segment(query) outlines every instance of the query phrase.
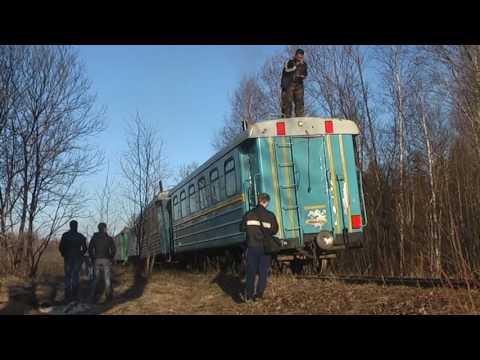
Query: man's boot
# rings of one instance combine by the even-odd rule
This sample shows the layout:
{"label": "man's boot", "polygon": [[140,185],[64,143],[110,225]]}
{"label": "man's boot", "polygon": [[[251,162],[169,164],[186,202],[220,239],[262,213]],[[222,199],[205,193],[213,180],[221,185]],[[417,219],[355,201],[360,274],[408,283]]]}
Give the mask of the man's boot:
{"label": "man's boot", "polygon": [[64,298],[64,302],[67,304],[71,302],[72,300],[72,298],[71,289],[67,288],[65,290]]}
{"label": "man's boot", "polygon": [[73,289],[72,294],[71,301],[73,301],[78,302],[79,300],[79,289],[77,288],[75,289]]}

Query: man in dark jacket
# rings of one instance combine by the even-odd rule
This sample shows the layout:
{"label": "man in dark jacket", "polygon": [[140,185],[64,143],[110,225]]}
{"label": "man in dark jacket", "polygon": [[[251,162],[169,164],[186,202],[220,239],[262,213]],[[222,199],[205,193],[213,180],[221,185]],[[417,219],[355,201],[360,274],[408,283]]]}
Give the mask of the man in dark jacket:
{"label": "man in dark jacket", "polygon": [[[267,284],[267,277],[271,259],[270,255],[265,252],[265,245],[272,241],[272,237],[278,232],[278,224],[275,215],[266,209],[269,203],[270,199],[269,195],[265,193],[258,194],[258,205],[244,215],[242,222],[240,226],[240,230],[247,233],[246,278],[246,301],[254,300],[262,298]],[[255,296],[254,298],[255,279],[257,274],[259,275]]]}
{"label": "man in dark jacket", "polygon": [[80,280],[80,273],[83,257],[87,250],[86,238],[82,234],[78,232],[78,225],[77,221],[73,220],[70,223],[70,230],[63,234],[59,246],[59,250],[64,260],[65,284],[65,301],[68,302],[78,300],[78,296]]}
{"label": "man in dark jacket", "polygon": [[303,82],[307,75],[307,65],[304,61],[304,52],[301,48],[296,51],[295,57],[287,62],[284,67],[282,74],[281,84],[282,94],[281,100],[282,102],[282,115],[285,119],[291,117],[292,111],[292,101],[295,105],[295,117],[304,117],[304,87]]}
{"label": "man in dark jacket", "polygon": [[88,247],[88,251],[91,259],[94,264],[95,270],[94,280],[92,285],[91,296],[90,295],[91,302],[95,302],[95,294],[101,272],[105,282],[105,289],[107,296],[107,302],[113,299],[113,291],[111,281],[111,269],[116,250],[113,238],[107,234],[107,225],[101,222],[98,226],[98,232],[94,233]]}

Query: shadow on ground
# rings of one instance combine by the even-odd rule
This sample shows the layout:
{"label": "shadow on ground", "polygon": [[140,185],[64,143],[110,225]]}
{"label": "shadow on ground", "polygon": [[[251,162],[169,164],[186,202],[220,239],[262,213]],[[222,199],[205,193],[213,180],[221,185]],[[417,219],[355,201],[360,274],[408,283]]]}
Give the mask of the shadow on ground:
{"label": "shadow on ground", "polygon": [[[6,305],[0,308],[0,315],[21,315],[34,312],[38,309],[39,305],[46,304],[55,307],[66,305],[63,300],[63,276],[57,276],[43,279],[36,284],[28,286],[24,284],[14,284],[7,286],[5,294],[8,298]],[[144,277],[140,269],[142,269],[141,264],[134,262],[130,268],[118,268],[113,272],[112,281],[113,286],[118,285],[118,278],[124,273],[128,271],[134,272],[132,285],[123,292],[115,294],[114,299],[108,302],[95,304],[88,307],[88,310],[81,312],[75,313],[75,315],[99,315],[105,313],[115,306],[120,305],[139,298],[143,295],[148,279]],[[82,279],[79,296],[81,302],[85,302],[89,297],[91,290],[91,282]],[[99,287],[100,293],[105,289]],[[60,298],[60,301],[55,301],[55,298]]]}
{"label": "shadow on ground", "polygon": [[211,282],[218,285],[222,290],[226,294],[231,297],[234,302],[238,304],[242,302],[242,295],[244,288],[244,286],[241,280],[238,276],[233,275],[222,272],[219,272],[216,276]]}
{"label": "shadow on ground", "polygon": [[26,289],[21,286],[14,285],[12,286],[8,286],[6,290],[7,298],[8,296],[7,304],[0,308],[0,315],[22,315],[28,312],[32,307],[35,302],[35,298],[31,293],[31,289]]}
{"label": "shadow on ground", "polygon": [[[100,315],[105,313],[114,307],[131,301],[140,298],[144,293],[148,280],[142,273],[143,263],[133,260],[130,268],[126,268],[122,271],[134,271],[133,277],[134,276],[132,284],[128,289],[121,293],[116,293],[113,300],[108,302],[92,305],[87,311],[78,313],[78,315],[82,315],[86,314],[91,315]],[[118,283],[117,279],[122,275],[117,273],[113,275],[112,282],[114,288]],[[100,291],[103,292],[103,287]]]}
{"label": "shadow on ground", "polygon": [[38,281],[26,281],[18,280],[7,285],[0,289],[0,315],[21,315],[31,313],[32,309],[36,308],[43,304],[47,303],[50,305],[58,305],[54,300],[57,294],[58,288],[58,283],[63,281],[63,277],[57,276],[52,276],[48,277],[42,277],[42,279]]}

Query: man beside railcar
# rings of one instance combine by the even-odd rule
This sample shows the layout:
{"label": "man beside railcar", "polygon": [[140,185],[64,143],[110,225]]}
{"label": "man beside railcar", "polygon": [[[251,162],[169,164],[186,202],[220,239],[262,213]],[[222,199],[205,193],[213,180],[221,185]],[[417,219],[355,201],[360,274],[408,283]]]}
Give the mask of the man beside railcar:
{"label": "man beside railcar", "polygon": [[[246,273],[246,291],[245,298],[246,302],[262,299],[267,285],[267,280],[268,272],[271,261],[271,257],[268,252],[269,245],[273,241],[272,237],[278,232],[278,223],[275,214],[267,210],[270,199],[269,195],[265,193],[258,194],[258,205],[244,215],[242,222],[240,226],[240,230],[247,233]],[[255,281],[258,273],[258,282],[255,292]]]}
{"label": "man beside railcar", "polygon": [[67,303],[71,301],[77,301],[78,299],[80,284],[80,272],[84,255],[87,250],[86,237],[78,232],[78,222],[73,219],[70,223],[70,230],[63,234],[59,246],[59,250],[64,260],[65,284],[65,300]]}
{"label": "man beside railcar", "polygon": [[285,119],[291,117],[292,111],[292,102],[295,106],[295,117],[304,117],[304,86],[303,82],[307,75],[307,65],[304,61],[304,52],[302,49],[298,49],[295,54],[295,57],[286,63],[282,72],[281,85],[282,92],[281,97],[282,106],[281,104],[282,115]]}
{"label": "man beside railcar", "polygon": [[95,303],[95,294],[100,274],[103,273],[103,278],[105,282],[105,288],[107,297],[107,301],[111,301],[113,298],[113,291],[111,279],[112,264],[115,256],[116,250],[113,238],[107,233],[107,225],[101,222],[98,226],[98,232],[94,233],[88,247],[88,251],[94,265],[94,277],[90,297],[91,302]]}

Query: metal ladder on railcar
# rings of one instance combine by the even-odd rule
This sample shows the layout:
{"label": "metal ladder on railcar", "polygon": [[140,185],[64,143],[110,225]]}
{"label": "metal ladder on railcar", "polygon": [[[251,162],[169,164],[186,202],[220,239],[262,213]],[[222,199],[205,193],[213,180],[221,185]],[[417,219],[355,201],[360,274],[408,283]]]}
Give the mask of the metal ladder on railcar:
{"label": "metal ladder on railcar", "polygon": [[[287,169],[288,178],[290,178],[294,181],[290,184],[282,184],[279,180],[280,203],[282,214],[286,214],[288,220],[292,212],[295,220],[292,228],[288,228],[287,222],[285,218],[282,220],[284,234],[285,239],[292,238],[298,238],[301,243],[303,243],[302,237],[302,233],[300,225],[300,218],[297,194],[298,185],[296,181],[295,171],[295,167],[293,159],[293,149],[290,136],[285,144],[283,139],[281,142],[276,142],[276,147],[281,151],[285,148],[287,148],[288,159],[286,163],[281,162],[282,158],[278,156],[278,152],[276,153],[277,163],[277,171],[282,173],[285,168]],[[282,198],[287,200],[288,196],[293,200],[291,206],[283,203]],[[277,138],[278,140],[287,138]],[[279,175],[277,179],[281,179]]]}

